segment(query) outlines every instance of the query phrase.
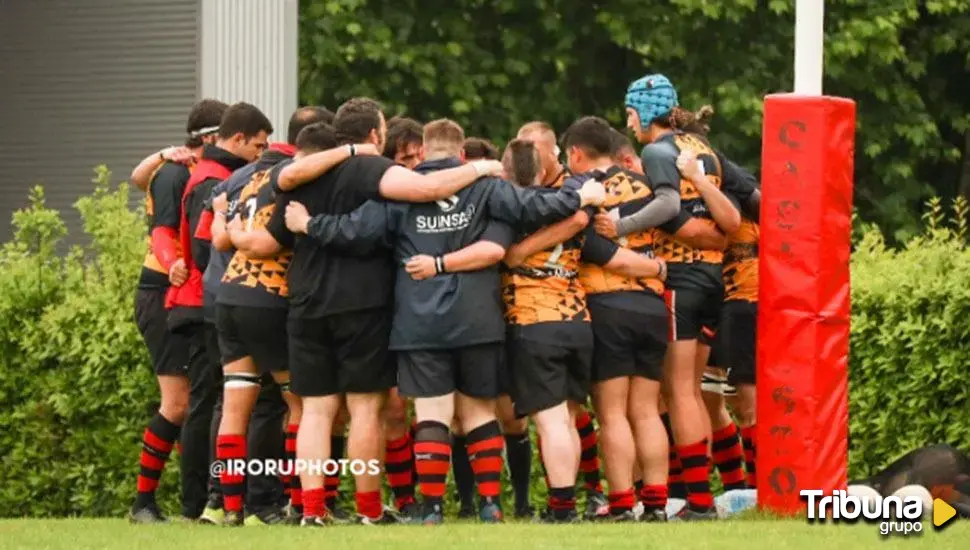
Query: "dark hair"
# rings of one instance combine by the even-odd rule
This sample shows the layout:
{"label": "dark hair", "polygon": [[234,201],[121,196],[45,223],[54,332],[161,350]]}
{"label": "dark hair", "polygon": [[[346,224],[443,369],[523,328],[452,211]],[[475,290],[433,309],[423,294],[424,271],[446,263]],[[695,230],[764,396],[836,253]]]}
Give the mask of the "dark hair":
{"label": "dark hair", "polygon": [[413,119],[405,117],[395,117],[387,122],[387,134],[386,145],[384,151],[384,156],[391,159],[395,157],[398,151],[412,144],[422,145],[423,141],[423,129],[421,124],[417,121]]}
{"label": "dark hair", "polygon": [[315,106],[308,106],[297,109],[292,115],[288,124],[287,143],[295,145],[297,137],[303,128],[315,123],[322,122],[329,124],[333,123],[334,114],[326,108]]}
{"label": "dark hair", "polygon": [[610,154],[614,159],[618,157],[627,150],[635,154],[635,149],[631,140],[626,134],[614,128],[611,132],[613,140]]}
{"label": "dark hair", "polygon": [[563,149],[567,150],[572,147],[578,147],[591,157],[597,157],[610,156],[612,152],[614,137],[612,133],[613,129],[606,120],[598,117],[587,116],[575,121],[565,132],[562,138]]}
{"label": "dark hair", "polygon": [[213,99],[202,99],[193,105],[189,114],[186,126],[187,139],[184,146],[193,148],[202,146],[204,135],[215,134],[218,130],[222,117],[228,107],[226,103]]}
{"label": "dark hair", "polygon": [[502,157],[502,164],[507,176],[511,178],[516,184],[527,187],[533,185],[541,169],[541,159],[533,141],[524,139],[514,139],[508,143]]}
{"label": "dark hair", "polygon": [[382,109],[380,104],[374,100],[364,97],[359,97],[348,100],[339,107],[335,115],[333,123],[336,132],[338,143],[343,144],[364,142],[372,130],[380,129],[380,121],[382,116]]}
{"label": "dark hair", "polygon": [[482,159],[489,160],[495,160],[499,159],[499,151],[497,147],[489,141],[483,138],[473,137],[468,137],[464,143],[464,150],[466,161],[478,160]]}
{"label": "dark hair", "polygon": [[315,152],[330,149],[337,147],[337,142],[335,130],[331,125],[325,122],[315,122],[304,127],[295,138],[294,143],[298,150],[305,152]]}
{"label": "dark hair", "polygon": [[218,136],[222,139],[227,139],[241,132],[246,139],[253,138],[263,130],[268,134],[273,133],[273,127],[266,115],[253,105],[245,102],[238,102],[228,107],[222,117]]}
{"label": "dark hair", "polygon": [[705,136],[709,133],[710,129],[709,123],[715,111],[711,105],[704,105],[696,112],[692,112],[680,107],[674,107],[669,114],[657,118],[650,122],[665,128],[670,128],[700,135]]}

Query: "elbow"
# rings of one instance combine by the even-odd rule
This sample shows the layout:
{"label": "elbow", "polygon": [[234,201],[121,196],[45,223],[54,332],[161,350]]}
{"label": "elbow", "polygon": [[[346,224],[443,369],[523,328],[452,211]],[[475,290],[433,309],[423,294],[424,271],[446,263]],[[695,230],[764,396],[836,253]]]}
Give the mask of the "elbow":
{"label": "elbow", "polygon": [[505,248],[500,245],[493,243],[488,243],[491,245],[485,253],[484,256],[484,261],[489,265],[493,265],[502,261],[505,256],[506,252]]}
{"label": "elbow", "polygon": [[725,222],[725,225],[720,228],[726,234],[731,234],[735,233],[740,230],[741,224],[741,218],[740,213],[736,210],[734,210]]}
{"label": "elbow", "polygon": [[280,171],[277,182],[277,185],[281,191],[291,191],[295,186],[296,175],[292,169],[292,167],[287,167]]}
{"label": "elbow", "polygon": [[214,236],[212,243],[216,250],[220,252],[229,252],[232,248],[232,243],[228,236],[224,235],[220,235],[218,236]]}

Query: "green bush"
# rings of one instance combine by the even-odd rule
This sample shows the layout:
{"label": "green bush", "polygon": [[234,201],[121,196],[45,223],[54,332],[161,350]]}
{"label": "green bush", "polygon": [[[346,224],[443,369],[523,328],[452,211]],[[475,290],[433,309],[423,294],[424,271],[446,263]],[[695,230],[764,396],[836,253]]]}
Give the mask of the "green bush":
{"label": "green bush", "polygon": [[[67,231],[58,213],[45,207],[43,190],[31,190],[31,207],[14,214],[15,236],[0,248],[0,442],[0,516],[120,516],[133,498],[141,433],[157,399],[157,389],[146,352],[133,321],[133,299],[145,246],[144,212],[129,210],[127,184],[111,189],[108,170],[101,166],[96,173],[94,194],[77,201],[88,243],[61,257],[55,250]],[[970,388],[965,358],[970,356],[970,253],[965,247],[967,203],[957,202],[950,227],[944,227],[941,206],[932,202],[925,234],[898,251],[887,247],[877,230],[861,227],[852,266],[853,302],[850,415],[850,464],[852,477],[865,476],[906,452],[923,444],[945,442],[970,450]],[[169,463],[159,493],[164,510],[178,510],[178,459]],[[537,457],[533,469],[533,500],[538,503],[546,493]],[[506,482],[503,494],[511,511],[511,487]],[[344,479],[345,497],[353,483]]]}

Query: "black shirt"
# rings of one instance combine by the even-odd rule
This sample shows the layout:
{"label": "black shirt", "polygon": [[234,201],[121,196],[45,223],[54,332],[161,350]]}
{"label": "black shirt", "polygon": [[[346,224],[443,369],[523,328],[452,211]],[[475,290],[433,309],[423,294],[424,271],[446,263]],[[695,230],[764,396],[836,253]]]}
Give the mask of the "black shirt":
{"label": "black shirt", "polygon": [[[146,199],[146,210],[149,234],[157,227],[166,227],[178,231],[181,211],[181,202],[184,191],[190,177],[190,171],[186,166],[166,161],[155,173],[149,183]],[[139,289],[159,290],[168,288],[169,284],[168,274],[154,257],[149,244],[149,251],[142,269],[139,281]]]}
{"label": "black shirt", "polygon": [[[581,203],[577,191],[573,188],[554,193],[542,193],[533,189],[522,189],[500,179],[487,177],[482,178],[447,199],[432,203],[410,204],[377,202],[369,203],[349,216],[325,216],[313,219],[308,231],[317,241],[333,244],[335,248],[369,250],[373,243],[381,241],[394,249],[394,258],[397,264],[395,311],[390,346],[393,350],[449,349],[504,340],[505,332],[498,265],[478,271],[441,274],[425,281],[416,281],[402,268],[409,258],[419,254],[442,256],[482,240],[488,240],[507,248],[513,240],[514,232],[511,226],[520,224],[537,225],[556,222],[575,213]],[[422,163],[416,170],[423,173],[461,166],[460,160],[452,158]]]}
{"label": "black shirt", "polygon": [[[211,211],[210,197],[214,186],[222,181],[216,178],[208,178],[193,188],[185,200],[186,213],[190,230],[192,232],[191,247],[192,259],[197,269],[203,273],[208,265],[211,241],[204,239],[199,239],[195,237],[203,212],[207,209]],[[206,145],[203,151],[202,158],[212,160],[232,171],[242,168],[247,164],[245,160],[225,150],[213,145]]]}
{"label": "black shirt", "polygon": [[318,318],[332,315],[389,306],[393,289],[394,267],[387,253],[383,250],[357,256],[337,250],[327,250],[318,241],[304,236],[296,237],[285,227],[285,206],[292,200],[302,203],[311,214],[343,214],[351,212],[368,200],[380,199],[379,185],[384,173],[395,164],[392,160],[377,156],[361,156],[348,159],[316,180],[287,193],[279,193],[275,211],[266,228],[281,245],[292,250],[294,255],[288,270],[288,291],[290,303],[290,316],[294,318]]}

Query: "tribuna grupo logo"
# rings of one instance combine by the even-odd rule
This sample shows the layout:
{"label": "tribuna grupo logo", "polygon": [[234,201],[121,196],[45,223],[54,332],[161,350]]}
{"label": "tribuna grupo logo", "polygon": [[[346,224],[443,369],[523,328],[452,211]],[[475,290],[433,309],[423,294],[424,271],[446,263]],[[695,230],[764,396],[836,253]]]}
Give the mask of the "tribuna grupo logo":
{"label": "tribuna grupo logo", "polygon": [[852,523],[861,520],[879,525],[880,534],[885,535],[895,534],[904,535],[919,533],[923,530],[922,519],[932,512],[933,501],[929,492],[922,486],[908,486],[902,488],[889,497],[884,497],[868,486],[852,486],[847,490],[835,490],[828,494],[821,490],[802,490],[799,495],[807,502],[807,518],[810,523],[826,521]]}

